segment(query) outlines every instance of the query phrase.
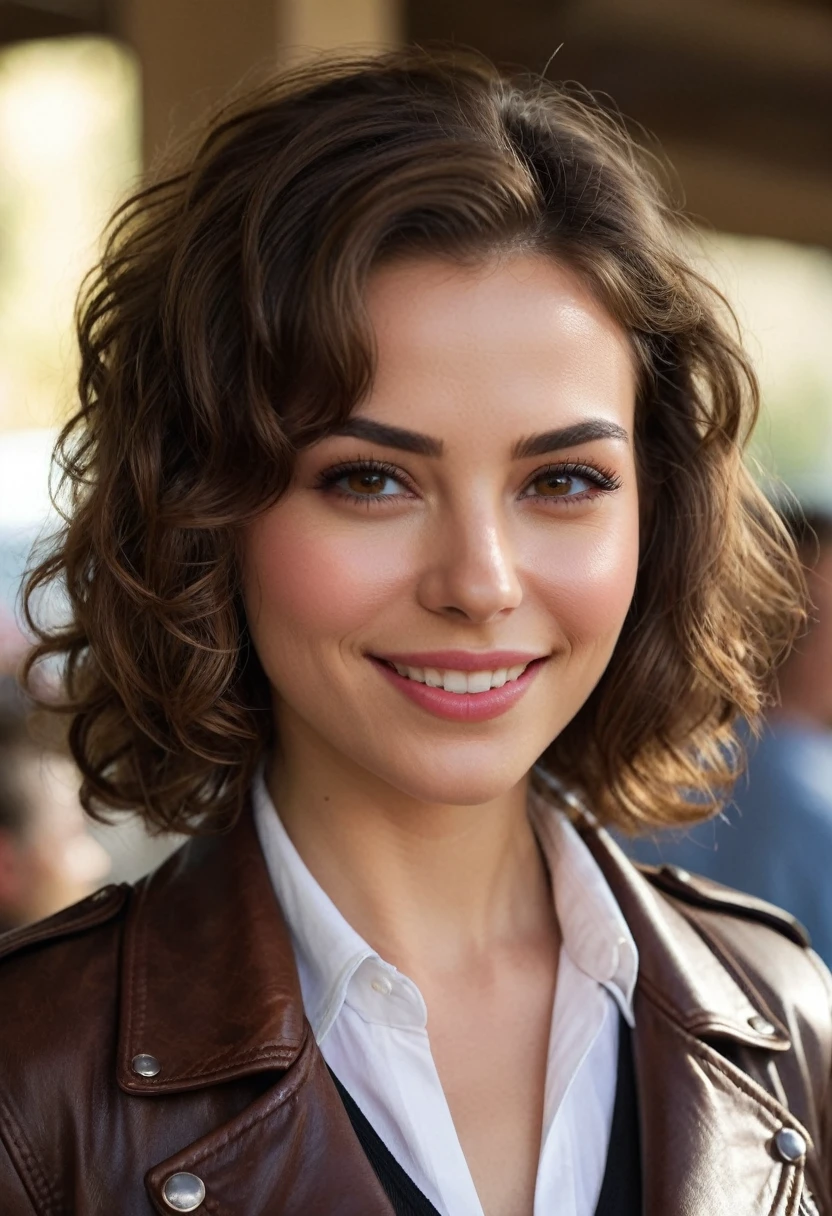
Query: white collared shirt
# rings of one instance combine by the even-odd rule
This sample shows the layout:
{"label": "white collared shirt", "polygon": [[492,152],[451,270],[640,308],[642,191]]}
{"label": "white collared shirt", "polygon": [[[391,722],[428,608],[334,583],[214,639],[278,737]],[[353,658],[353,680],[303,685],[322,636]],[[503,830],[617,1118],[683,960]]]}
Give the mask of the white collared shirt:
{"label": "white collared shirt", "polygon": [[[415,983],[385,961],[354,931],[306,868],[282,825],[261,776],[253,789],[255,821],[269,873],[291,934],[307,1018],[326,1061],[400,1165],[443,1216],[483,1216],[483,1210],[459,1141],[431,1052],[426,1005]],[[562,940],[545,1084],[544,1119],[533,1216],[594,1216],[605,1169],[616,1089],[619,1012],[633,1025],[632,1001],[638,966],[637,949],[622,914],[594,858],[567,817],[533,797],[529,812],[550,873]]]}

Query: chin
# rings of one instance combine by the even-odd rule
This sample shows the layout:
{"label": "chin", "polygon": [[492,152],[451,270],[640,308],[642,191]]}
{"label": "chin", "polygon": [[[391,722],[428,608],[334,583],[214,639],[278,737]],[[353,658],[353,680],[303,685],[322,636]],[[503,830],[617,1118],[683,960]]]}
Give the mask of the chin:
{"label": "chin", "polygon": [[516,753],[502,759],[494,746],[484,757],[481,749],[472,747],[470,756],[465,756],[466,747],[457,745],[449,756],[411,754],[398,765],[389,756],[379,765],[368,765],[380,779],[415,801],[428,804],[451,806],[469,806],[484,805],[505,795],[526,777],[538,754],[520,757]]}

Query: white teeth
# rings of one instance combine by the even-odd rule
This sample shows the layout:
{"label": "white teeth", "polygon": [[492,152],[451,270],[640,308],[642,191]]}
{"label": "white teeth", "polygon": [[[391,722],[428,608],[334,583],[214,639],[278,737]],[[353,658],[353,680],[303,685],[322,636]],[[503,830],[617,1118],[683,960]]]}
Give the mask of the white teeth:
{"label": "white teeth", "polygon": [[505,683],[514,681],[525,671],[528,664],[521,664],[493,671],[484,671],[466,672],[455,670],[442,671],[434,668],[408,667],[393,663],[395,669],[399,675],[424,684],[456,694],[476,694],[503,687]]}
{"label": "white teeth", "polygon": [[492,673],[488,671],[472,672],[468,674],[467,683],[467,691],[470,693],[480,693],[488,691],[491,687],[492,681]]}

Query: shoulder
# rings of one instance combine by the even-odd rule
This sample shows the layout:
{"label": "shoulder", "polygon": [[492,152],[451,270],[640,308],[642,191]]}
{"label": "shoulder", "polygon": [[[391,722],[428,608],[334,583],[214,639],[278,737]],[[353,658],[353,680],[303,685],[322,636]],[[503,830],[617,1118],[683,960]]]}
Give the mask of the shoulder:
{"label": "shoulder", "polygon": [[113,1036],[118,1001],[119,965],[124,919],[132,891],[128,885],[113,885],[41,922],[2,934],[0,943],[0,1090],[13,1088],[12,1077],[24,1066],[29,1070],[57,1067],[59,1058],[65,1062],[71,1044],[73,1057],[86,1056],[85,1043],[92,1050]]}
{"label": "shoulder", "polygon": [[78,1112],[95,1110],[106,1124],[112,1109],[110,1076],[118,1035],[119,967],[125,912],[132,891],[128,886],[111,886],[48,919],[0,936],[0,1208],[4,1200],[15,1211],[70,1211],[71,1199],[63,1175],[66,1147],[79,1144]]}
{"label": "shoulder", "polygon": [[743,986],[750,985],[764,996],[767,1004],[785,1024],[802,1028],[803,1035],[817,1044],[827,1075],[832,1064],[832,975],[811,947],[808,933],[794,916],[773,904],[675,866],[666,865],[661,867],[637,866],[656,892],[671,900]]}
{"label": "shoulder", "polygon": [[117,929],[132,891],[127,884],[105,886],[85,899],[43,920],[0,934],[0,986],[15,981],[19,971],[33,976],[60,967],[69,956],[86,950],[93,942],[99,948],[102,935],[95,932],[103,926],[110,926],[110,933]]}
{"label": "shoulder", "polygon": [[690,872],[676,865],[638,865],[637,869],[645,876],[654,888],[690,907],[721,914],[727,918],[729,923],[734,920],[760,925],[779,934],[799,947],[805,948],[810,945],[808,934],[797,919],[784,910],[762,899],[743,893],[716,881]]}

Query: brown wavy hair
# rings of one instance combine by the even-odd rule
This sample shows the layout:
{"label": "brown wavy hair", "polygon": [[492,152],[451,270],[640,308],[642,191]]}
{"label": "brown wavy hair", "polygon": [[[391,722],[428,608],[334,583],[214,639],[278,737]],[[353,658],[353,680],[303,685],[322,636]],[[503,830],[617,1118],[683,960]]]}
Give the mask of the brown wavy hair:
{"label": "brown wavy hair", "polygon": [[[756,381],[721,299],[682,254],[677,214],[622,125],[579,89],[504,75],[476,56],[412,50],[296,68],[225,108],[177,170],[158,176],[115,213],[101,262],[87,281],[79,302],[80,404],[56,445],[65,524],[27,581],[25,606],[38,637],[28,668],[50,657],[63,660],[71,748],[83,776],[83,803],[98,818],[115,809],[138,809],[151,826],[195,832],[223,827],[235,819],[273,728],[266,679],[251,645],[239,594],[238,543],[241,527],[278,498],[290,482],[295,452],[343,421],[372,383],[375,349],[363,302],[368,274],[384,259],[425,253],[469,261],[506,248],[538,251],[573,268],[630,336],[641,372],[635,425],[642,504],[641,558],[634,600],[609,667],[585,704],[540,760],[561,786],[577,791],[602,819],[628,829],[698,819],[714,808],[736,774],[740,754],[732,725],[740,715],[753,721],[768,698],[772,671],[802,619],[802,584],[792,545],[743,464],[743,448],[759,408]],[[43,587],[56,580],[64,586],[72,616],[61,628],[36,626],[34,604]]]}

